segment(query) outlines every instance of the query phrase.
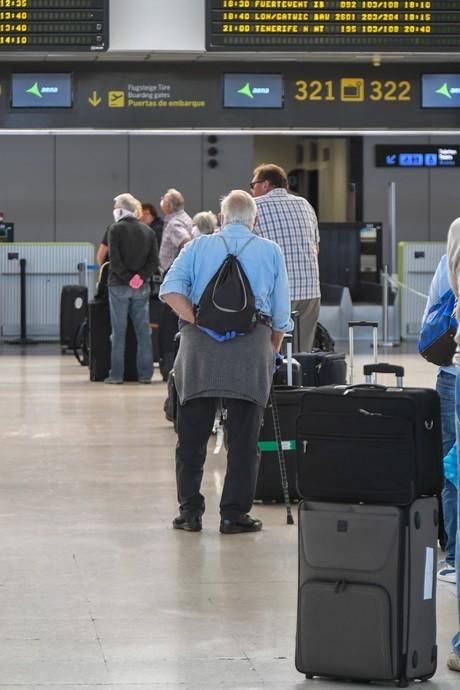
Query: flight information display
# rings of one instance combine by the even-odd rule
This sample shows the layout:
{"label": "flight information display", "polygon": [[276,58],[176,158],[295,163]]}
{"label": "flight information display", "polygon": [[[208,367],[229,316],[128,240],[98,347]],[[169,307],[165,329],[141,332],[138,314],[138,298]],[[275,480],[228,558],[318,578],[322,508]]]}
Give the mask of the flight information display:
{"label": "flight information display", "polygon": [[13,51],[56,52],[71,51],[85,52],[108,50],[109,14],[109,0],[0,0],[0,52]]}
{"label": "flight information display", "polygon": [[276,50],[293,51],[361,51],[460,52],[460,0],[207,0],[207,50],[244,51]]}

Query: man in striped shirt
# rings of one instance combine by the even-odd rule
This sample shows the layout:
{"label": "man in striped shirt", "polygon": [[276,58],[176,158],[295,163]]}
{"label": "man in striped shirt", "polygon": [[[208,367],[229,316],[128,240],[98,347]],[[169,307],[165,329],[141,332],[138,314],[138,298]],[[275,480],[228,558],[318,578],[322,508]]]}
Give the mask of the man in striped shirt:
{"label": "man in striped shirt", "polygon": [[276,242],[282,249],[286,263],[290,286],[291,310],[299,312],[299,329],[300,351],[310,352],[312,348],[320,306],[320,291],[318,257],[319,249],[319,238],[318,223],[315,211],[305,198],[289,194],[287,175],[282,167],[272,164],[263,164],[255,168],[250,186],[257,205],[257,217],[255,232],[263,237]]}

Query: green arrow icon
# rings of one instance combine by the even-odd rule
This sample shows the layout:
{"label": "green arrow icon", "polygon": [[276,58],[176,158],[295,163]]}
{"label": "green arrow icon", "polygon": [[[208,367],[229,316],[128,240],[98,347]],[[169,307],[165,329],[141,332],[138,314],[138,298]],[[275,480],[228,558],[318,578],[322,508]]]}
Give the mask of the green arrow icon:
{"label": "green arrow icon", "polygon": [[238,93],[246,96],[252,99],[254,98],[251,89],[249,82],[247,82],[242,88],[238,90]]}
{"label": "green arrow icon", "polygon": [[435,93],[446,96],[447,98],[452,99],[447,82],[446,82],[438,89],[437,89]]}
{"label": "green arrow icon", "polygon": [[38,82],[35,82],[30,88],[26,90],[26,93],[33,95],[40,98],[43,98],[42,94],[41,94]]}

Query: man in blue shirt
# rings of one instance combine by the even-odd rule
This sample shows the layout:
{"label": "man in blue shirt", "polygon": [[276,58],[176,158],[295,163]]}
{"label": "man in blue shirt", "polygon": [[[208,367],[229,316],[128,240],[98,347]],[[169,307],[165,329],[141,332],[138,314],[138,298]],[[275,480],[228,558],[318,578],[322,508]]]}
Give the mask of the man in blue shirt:
{"label": "man in blue shirt", "polygon": [[[205,500],[200,490],[208,440],[212,430],[217,404],[224,398],[227,414],[226,426],[228,443],[227,468],[220,504],[220,533],[229,534],[260,531],[262,523],[248,514],[253,503],[259,462],[258,437],[271,386],[275,354],[279,349],[285,333],[291,331],[289,284],[284,259],[278,244],[253,234],[257,208],[252,196],[238,189],[222,200],[223,227],[219,233],[201,236],[186,244],[166,275],[159,295],[179,316],[182,322],[180,345],[174,366],[179,405],[178,416],[178,441],[176,449],[176,475],[180,513],[173,523],[173,528],[196,532],[202,529],[201,517],[205,510]],[[259,320],[252,331],[219,341],[195,324],[195,310],[206,287],[227,256],[227,245],[231,254],[238,254],[238,259],[250,283]]]}

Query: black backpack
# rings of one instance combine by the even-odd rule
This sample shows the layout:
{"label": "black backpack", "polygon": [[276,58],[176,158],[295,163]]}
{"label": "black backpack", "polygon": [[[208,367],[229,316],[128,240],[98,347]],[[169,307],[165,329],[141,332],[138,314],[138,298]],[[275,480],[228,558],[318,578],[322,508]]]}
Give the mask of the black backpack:
{"label": "black backpack", "polygon": [[196,321],[197,325],[210,329],[218,333],[224,334],[228,331],[234,331],[240,333],[247,333],[253,330],[255,326],[257,313],[254,295],[245,272],[237,258],[247,246],[255,237],[253,236],[246,242],[237,254],[230,253],[229,247],[224,237],[219,235],[224,242],[227,250],[227,255],[220,267],[211,279],[205,289],[196,308]]}

